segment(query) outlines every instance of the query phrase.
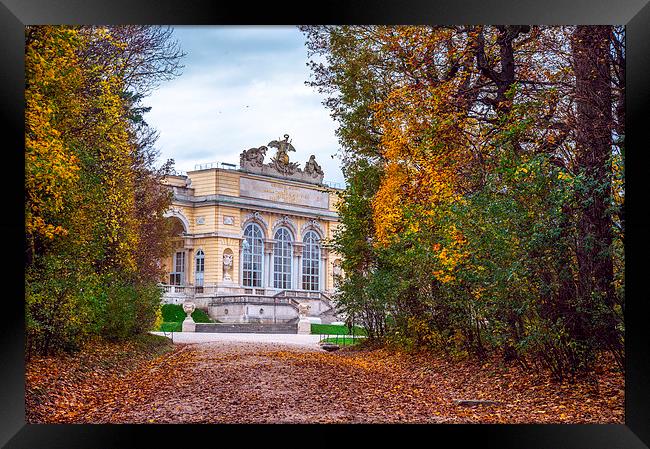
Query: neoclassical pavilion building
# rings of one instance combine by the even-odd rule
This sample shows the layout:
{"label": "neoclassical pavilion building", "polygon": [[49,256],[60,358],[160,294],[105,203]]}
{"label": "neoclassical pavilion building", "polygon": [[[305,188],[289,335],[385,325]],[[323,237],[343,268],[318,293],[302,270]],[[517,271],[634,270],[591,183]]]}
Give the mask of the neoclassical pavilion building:
{"label": "neoclassical pavilion building", "polygon": [[273,140],[267,145],[277,150],[268,164],[263,163],[268,147],[251,148],[240,154],[240,168],[227,164],[200,166],[184,175],[170,176],[164,181],[173,191],[172,208],[166,213],[174,222],[173,251],[163,263],[168,274],[164,282],[165,302],[178,303],[191,299],[198,307],[208,311],[211,317],[223,322],[262,322],[285,323],[297,320],[299,303],[309,303],[309,315],[327,322],[335,320],[332,296],[340,269],[340,257],[324,245],[338,224],[337,189],[323,184],[323,172],[312,154],[303,169],[289,159],[288,152],[295,151],[286,134],[283,140]]}

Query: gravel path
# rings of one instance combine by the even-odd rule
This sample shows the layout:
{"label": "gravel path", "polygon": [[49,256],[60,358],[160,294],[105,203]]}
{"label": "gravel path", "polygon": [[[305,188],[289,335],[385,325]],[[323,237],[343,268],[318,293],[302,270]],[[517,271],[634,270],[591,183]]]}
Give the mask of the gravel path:
{"label": "gravel path", "polygon": [[[290,344],[219,341],[184,346],[176,355],[183,362],[173,364],[173,368],[160,379],[160,372],[155,390],[143,392],[146,387],[119,390],[132,392],[138,397],[124,397],[120,404],[109,409],[97,410],[86,418],[85,422],[160,423],[275,423],[424,421],[437,422],[437,418],[428,414],[424,403],[420,403],[417,392],[404,389],[396,394],[389,375],[350,362],[343,352],[328,353],[315,346]],[[138,383],[143,383],[142,377],[151,373],[133,373],[133,377],[140,377]]]}
{"label": "gravel path", "polygon": [[311,347],[313,349],[319,349],[318,343],[320,339],[320,335],[284,334],[266,334],[244,333],[220,333],[186,332],[169,332],[165,333],[161,332],[151,332],[152,334],[164,336],[173,339],[174,343],[194,343],[217,342],[237,342],[260,343],[273,343]]}

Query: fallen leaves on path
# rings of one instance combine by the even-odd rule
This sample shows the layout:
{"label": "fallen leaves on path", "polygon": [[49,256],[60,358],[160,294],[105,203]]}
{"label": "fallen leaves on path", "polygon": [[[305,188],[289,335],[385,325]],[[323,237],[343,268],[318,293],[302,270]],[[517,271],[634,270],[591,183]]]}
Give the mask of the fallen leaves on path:
{"label": "fallen leaves on path", "polygon": [[[131,357],[128,370],[107,368],[101,372],[77,370],[73,382],[70,375],[59,375],[72,365],[40,360],[31,361],[28,367],[28,422],[131,423],[294,423],[311,422],[390,423],[394,422],[451,423],[624,423],[624,387],[622,374],[604,369],[594,380],[565,384],[552,383],[542,374],[524,372],[517,367],[504,365],[496,359],[481,363],[470,361],[452,361],[428,355],[400,353],[384,349],[366,350],[342,350],[332,353],[293,346],[248,343],[216,342],[190,345],[176,345],[174,350],[153,359]],[[457,404],[457,399],[493,401],[497,404],[466,406]],[[54,369],[43,378],[44,363]],[[44,384],[51,385],[45,394],[42,390]]]}

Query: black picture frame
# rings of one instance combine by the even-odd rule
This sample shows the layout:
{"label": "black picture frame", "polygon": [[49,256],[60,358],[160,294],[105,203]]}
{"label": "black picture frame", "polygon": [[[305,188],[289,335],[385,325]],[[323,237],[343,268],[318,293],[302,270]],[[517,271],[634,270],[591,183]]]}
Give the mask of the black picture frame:
{"label": "black picture frame", "polygon": [[[650,216],[644,200],[648,177],[644,156],[646,132],[642,119],[644,110],[650,102],[650,0],[582,0],[569,3],[564,0],[456,0],[437,3],[424,1],[334,0],[289,6],[272,2],[256,5],[244,2],[219,3],[206,0],[146,0],[142,1],[56,0],[0,0],[0,90],[2,121],[9,129],[3,136],[3,159],[6,164],[3,212],[0,217],[0,229],[11,250],[5,254],[5,277],[0,341],[3,356],[0,371],[0,444],[10,448],[134,447],[147,446],[173,447],[179,445],[226,444],[225,437],[235,437],[228,444],[237,442],[267,444],[268,439],[279,438],[286,444],[360,444],[347,437],[350,431],[363,438],[379,434],[409,437],[408,441],[416,444],[514,448],[647,448],[650,444],[650,327],[645,322],[648,315],[644,262],[649,249]],[[17,279],[24,278],[23,265],[15,260],[23,258],[24,212],[20,193],[24,183],[24,26],[31,24],[172,24],[176,25],[231,24],[324,24],[361,23],[384,24],[607,24],[626,25],[627,54],[626,193],[626,378],[625,425],[579,425],[462,425],[398,426],[297,426],[301,430],[309,430],[310,436],[296,436],[292,430],[277,426],[256,426],[254,433],[244,426],[144,425],[38,425],[25,423],[24,385],[24,286]],[[422,440],[416,443],[414,431]]]}

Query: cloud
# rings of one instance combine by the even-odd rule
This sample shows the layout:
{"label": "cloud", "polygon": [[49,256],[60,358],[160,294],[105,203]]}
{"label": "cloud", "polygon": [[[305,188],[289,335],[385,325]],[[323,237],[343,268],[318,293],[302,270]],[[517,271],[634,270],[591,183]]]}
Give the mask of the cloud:
{"label": "cloud", "polygon": [[322,166],[327,180],[344,183],[338,160],[330,157],[337,152],[338,144],[335,134],[336,125],[323,105],[321,96],[303,83],[310,77],[306,66],[307,56],[302,34],[294,27],[181,27],[174,29],[182,47],[187,53],[184,72],[181,76],[163,85],[145,100],[152,109],[146,120],[160,132],[158,146],[161,151],[161,160],[175,158],[177,169],[186,171],[194,169],[195,164],[210,162],[238,163],[240,151],[263,145],[288,133],[297,152],[290,154],[291,160],[303,165],[312,153]]}

